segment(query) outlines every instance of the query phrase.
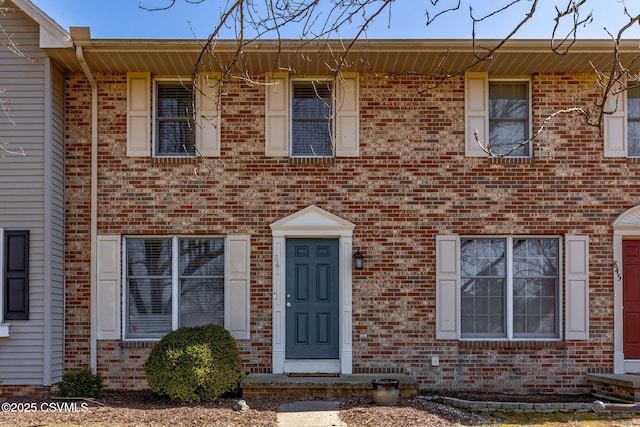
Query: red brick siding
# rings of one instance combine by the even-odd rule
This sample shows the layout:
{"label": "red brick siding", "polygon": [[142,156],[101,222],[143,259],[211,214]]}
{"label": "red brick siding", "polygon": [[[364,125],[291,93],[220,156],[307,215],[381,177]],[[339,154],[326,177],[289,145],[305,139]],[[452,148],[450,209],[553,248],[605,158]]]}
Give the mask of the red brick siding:
{"label": "red brick siding", "polygon": [[[553,121],[534,147],[532,160],[514,162],[464,157],[464,79],[457,77],[429,91],[435,80],[411,75],[384,77],[364,73],[360,81],[360,157],[326,162],[300,162],[264,157],[264,87],[233,81],[225,84],[222,100],[221,157],[206,160],[211,173],[195,177],[193,163],[126,157],[126,75],[97,75],[100,97],[99,234],[210,234],[247,233],[252,234],[251,341],[238,341],[246,372],[262,373],[271,371],[272,276],[270,224],[313,203],[355,224],[354,244],[365,256],[365,269],[353,273],[353,367],[355,372],[406,372],[418,379],[424,389],[543,391],[585,391],[587,372],[611,372],[613,345],[612,234],[610,225],[621,212],[640,203],[636,164],[622,159],[603,159],[603,138],[579,118],[567,114]],[[505,234],[543,235],[588,234],[590,239],[590,340],[553,343],[472,343],[435,340],[435,235],[441,233],[482,235]],[[88,364],[89,214],[89,87],[82,75],[70,75],[67,84],[67,192],[68,196],[67,267],[67,368]],[[541,74],[532,76],[534,128],[555,109],[590,105],[594,96],[594,75]],[[142,363],[148,350],[109,342],[99,343],[98,366],[112,388],[138,387]],[[431,356],[440,356],[440,367],[430,367]]]}

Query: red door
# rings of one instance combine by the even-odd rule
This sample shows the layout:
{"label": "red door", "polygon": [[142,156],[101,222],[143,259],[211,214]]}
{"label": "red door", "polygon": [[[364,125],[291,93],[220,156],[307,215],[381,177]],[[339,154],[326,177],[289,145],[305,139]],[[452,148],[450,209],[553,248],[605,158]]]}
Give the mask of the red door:
{"label": "red door", "polygon": [[624,355],[625,359],[640,359],[640,240],[623,240],[623,324],[624,346]]}

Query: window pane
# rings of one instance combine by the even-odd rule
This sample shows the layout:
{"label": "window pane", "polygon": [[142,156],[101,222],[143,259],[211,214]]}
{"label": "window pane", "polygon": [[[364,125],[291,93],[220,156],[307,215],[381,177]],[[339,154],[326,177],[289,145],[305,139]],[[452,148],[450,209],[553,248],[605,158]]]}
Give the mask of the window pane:
{"label": "window pane", "polygon": [[510,152],[507,156],[527,156],[529,152],[529,144],[524,145],[514,150],[520,143],[528,139],[528,122],[522,121],[506,121],[490,120],[490,124],[489,139],[491,144],[491,148],[494,153],[501,155]]}
{"label": "window pane", "polygon": [[513,239],[513,282],[514,336],[528,336],[541,337],[556,336],[558,332],[557,323],[557,315],[559,276],[559,245],[557,239]]}
{"label": "window pane", "polygon": [[462,309],[461,326],[463,336],[472,337],[500,337],[505,335],[505,271],[505,241],[500,239],[461,240],[461,305]]}
{"label": "window pane", "polygon": [[489,140],[492,150],[498,154],[504,154],[510,152],[507,156],[529,156],[529,144],[523,146],[512,152],[512,149],[529,138],[529,85],[525,82],[515,82],[508,83],[490,82],[489,87]]}
{"label": "window pane", "polygon": [[180,313],[179,326],[196,326],[212,323],[224,325],[224,238],[217,239],[183,239],[179,241],[180,251],[179,259],[180,281]]}
{"label": "window pane", "polygon": [[332,155],[332,135],[333,117],[331,92],[333,85],[329,82],[293,82],[292,130],[292,155],[297,156],[305,156],[309,157],[318,156],[324,157]]}
{"label": "window pane", "polygon": [[489,93],[490,98],[489,109],[490,118],[499,118],[504,119],[511,118],[528,119],[528,84],[524,82],[512,83],[504,83],[490,82]]}
{"label": "window pane", "polygon": [[171,273],[171,239],[128,239],[126,247],[127,278],[127,338],[158,338],[172,330],[172,316],[171,312],[172,300]]}
{"label": "window pane", "polygon": [[628,134],[628,155],[632,157],[640,157],[640,86],[635,87],[630,87],[627,91],[627,102]]}
{"label": "window pane", "polygon": [[293,104],[293,118],[314,118],[329,119],[331,116],[331,85],[327,82],[295,82],[293,89],[294,93]]}
{"label": "window pane", "polygon": [[212,323],[224,326],[224,280],[211,278],[180,279],[180,326],[200,326]]}
{"label": "window pane", "polygon": [[[633,119],[640,119],[640,86],[635,86],[627,88],[627,114],[628,118]],[[631,84],[636,85],[640,83],[635,82]]]}
{"label": "window pane", "polygon": [[156,109],[156,155],[186,156],[195,154],[195,146],[193,112],[193,92],[191,87],[180,82],[157,82],[156,91],[157,102]]}
{"label": "window pane", "polygon": [[330,130],[327,122],[301,121],[293,121],[293,134],[297,136],[293,140],[293,154],[299,156],[329,156],[332,152]]}
{"label": "window pane", "polygon": [[632,157],[640,157],[640,121],[633,121],[629,120],[628,125],[628,155]]}

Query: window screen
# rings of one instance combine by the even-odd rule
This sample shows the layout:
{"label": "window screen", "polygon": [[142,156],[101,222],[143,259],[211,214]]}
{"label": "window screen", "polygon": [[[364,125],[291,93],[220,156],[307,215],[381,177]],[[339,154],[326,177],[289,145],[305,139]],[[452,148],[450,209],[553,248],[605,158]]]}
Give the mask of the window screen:
{"label": "window screen", "polygon": [[[174,325],[180,326],[196,326],[212,323],[224,325],[224,238],[173,238],[148,239],[130,238],[126,240],[126,258],[127,338],[142,338],[149,339],[160,338],[172,330]],[[173,312],[173,300],[177,300],[178,312]]]}
{"label": "window screen", "polygon": [[557,338],[559,334],[559,247],[559,240],[548,238],[509,238],[461,239],[461,334],[465,338]]}
{"label": "window screen", "polygon": [[634,82],[627,91],[627,113],[628,145],[628,156],[633,157],[640,157],[640,83]]}
{"label": "window screen", "polygon": [[333,125],[332,82],[302,81],[293,81],[292,131],[292,155],[300,157],[327,157],[333,155]]}
{"label": "window screen", "polygon": [[159,338],[172,330],[172,250],[171,239],[128,239],[126,248],[127,276],[127,304],[128,312],[127,333],[128,337]]}
{"label": "window screen", "polygon": [[156,155],[165,156],[193,156],[195,152],[195,134],[193,112],[193,91],[191,86],[181,82],[174,82],[158,81],[156,85],[156,97],[157,101],[156,110]]}
{"label": "window screen", "polygon": [[197,326],[212,323],[224,325],[224,239],[185,239],[179,241],[180,253],[179,257],[180,283],[180,326]]}
{"label": "window screen", "polygon": [[462,241],[461,248],[461,281],[462,285],[461,294],[461,326],[463,334],[486,337],[500,337],[505,335],[506,329],[505,317],[506,307],[506,249],[504,240],[479,239]]}
{"label": "window screen", "polygon": [[506,154],[515,157],[530,156],[529,144],[524,145],[513,151],[514,148],[529,138],[529,84],[525,82],[490,82],[489,87],[489,140],[492,150],[497,154]]}

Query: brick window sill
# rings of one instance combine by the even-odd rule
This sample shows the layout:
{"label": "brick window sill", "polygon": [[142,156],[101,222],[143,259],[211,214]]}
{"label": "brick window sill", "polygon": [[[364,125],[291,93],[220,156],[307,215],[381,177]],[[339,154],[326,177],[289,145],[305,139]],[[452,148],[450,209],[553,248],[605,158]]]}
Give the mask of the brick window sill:
{"label": "brick window sill", "polygon": [[120,347],[125,349],[142,348],[153,348],[160,340],[124,340],[120,342]]}
{"label": "brick window sill", "polygon": [[504,350],[508,351],[513,350],[532,350],[555,349],[566,349],[568,344],[564,341],[558,340],[540,341],[525,340],[521,341],[459,341],[459,349],[476,350]]}

